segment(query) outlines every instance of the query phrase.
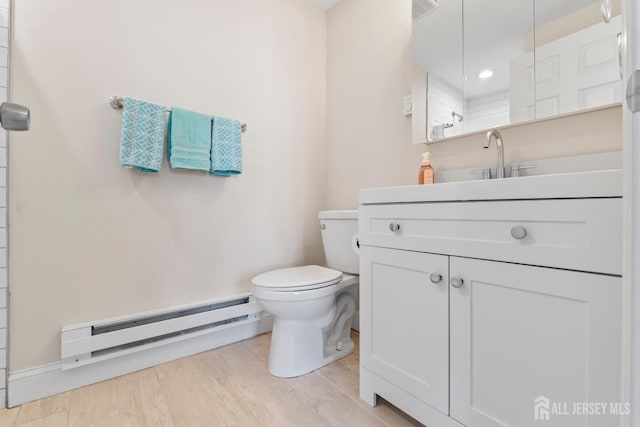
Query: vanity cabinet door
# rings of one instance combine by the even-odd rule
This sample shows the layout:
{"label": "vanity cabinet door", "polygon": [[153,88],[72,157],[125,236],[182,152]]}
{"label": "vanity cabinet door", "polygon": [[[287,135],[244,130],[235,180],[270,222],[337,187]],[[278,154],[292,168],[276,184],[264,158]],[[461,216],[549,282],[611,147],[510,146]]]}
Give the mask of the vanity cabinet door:
{"label": "vanity cabinet door", "polygon": [[[541,417],[549,405],[566,403],[566,410],[571,413],[575,402],[619,402],[621,385],[621,278],[609,276],[488,261],[450,257],[451,289],[450,303],[451,317],[451,416],[465,425],[476,427],[524,427],[542,425],[534,417],[534,403],[537,398]],[[621,421],[614,416],[559,415],[552,413],[544,425],[568,427],[577,426],[616,426]]]}
{"label": "vanity cabinet door", "polygon": [[[448,346],[448,311],[448,256],[363,246],[360,255],[360,277],[361,365],[443,413],[448,414],[449,375]],[[392,396],[382,396],[392,400]]]}

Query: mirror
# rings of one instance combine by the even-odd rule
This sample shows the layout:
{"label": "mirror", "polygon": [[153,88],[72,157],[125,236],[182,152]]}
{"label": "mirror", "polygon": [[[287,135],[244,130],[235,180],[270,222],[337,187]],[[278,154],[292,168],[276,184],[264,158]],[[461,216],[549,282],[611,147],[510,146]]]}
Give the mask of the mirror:
{"label": "mirror", "polygon": [[477,1],[464,1],[464,52],[465,74],[465,121],[462,122],[465,133],[477,131],[524,121],[530,118],[516,114],[522,107],[532,105],[535,94],[529,85],[520,85],[518,81],[530,82],[534,54],[526,50],[526,37],[534,30],[534,9],[532,0],[489,0]]}
{"label": "mirror", "polygon": [[[414,134],[420,140],[415,142],[423,142],[428,135],[430,140],[443,138],[446,130],[446,136],[454,136],[463,133],[461,122],[455,119],[457,114],[463,115],[464,111],[463,28],[462,0],[448,0],[438,3],[434,0],[413,0],[413,52],[414,64],[412,88],[413,102],[413,119]],[[436,133],[434,138],[434,128]]]}
{"label": "mirror", "polygon": [[485,0],[481,2],[465,0],[413,0],[413,50],[414,64],[412,96],[413,143],[431,142],[498,127],[610,105],[621,102],[621,85],[618,57],[618,35],[622,30],[619,0],[614,0],[610,22],[604,23],[600,0]]}
{"label": "mirror", "polygon": [[622,18],[620,14],[620,1],[613,1],[612,16],[608,23],[604,22],[601,7],[601,1],[585,0],[535,0],[536,32],[528,37],[528,49],[535,49],[535,110],[532,118],[538,119],[590,109],[621,102],[622,83],[621,78],[620,48],[622,29]]}

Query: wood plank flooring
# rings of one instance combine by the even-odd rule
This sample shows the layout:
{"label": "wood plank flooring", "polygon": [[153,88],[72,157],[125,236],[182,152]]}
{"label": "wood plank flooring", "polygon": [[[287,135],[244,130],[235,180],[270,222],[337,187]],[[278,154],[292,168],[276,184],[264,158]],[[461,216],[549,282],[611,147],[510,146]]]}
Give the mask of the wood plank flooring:
{"label": "wood plank flooring", "polygon": [[149,427],[164,426],[187,427],[208,426],[290,426],[377,427],[381,426],[400,427],[421,425],[382,399],[376,408],[371,408],[359,398],[358,335],[352,334],[357,350],[349,356],[304,376],[291,379],[281,379],[271,376],[266,369],[271,334],[266,334],[238,343],[164,364],[141,371],[6,410],[0,410],[0,427],[30,427],[145,426]]}

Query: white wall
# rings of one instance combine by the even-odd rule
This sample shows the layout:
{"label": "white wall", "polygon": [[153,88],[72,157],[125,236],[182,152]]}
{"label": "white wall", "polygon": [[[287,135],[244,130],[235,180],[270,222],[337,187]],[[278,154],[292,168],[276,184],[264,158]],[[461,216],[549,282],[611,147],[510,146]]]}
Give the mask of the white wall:
{"label": "white wall", "polygon": [[[509,163],[595,153],[617,151],[621,150],[622,139],[621,118],[621,106],[615,106],[596,111],[542,121],[531,124],[516,125],[500,131],[503,136],[505,163]],[[432,154],[432,162],[436,170],[441,169],[466,168],[475,166],[495,163],[497,154],[494,145],[489,149],[482,149],[485,138],[485,131],[480,133],[462,136],[428,146]]]}
{"label": "white wall", "polygon": [[[14,5],[11,98],[32,108],[32,130],[10,136],[11,325],[10,370],[14,371],[59,360],[59,329],[64,325],[248,291],[251,277],[267,269],[323,261],[317,214],[322,207],[325,186],[326,42],[326,12],[303,0],[149,0],[73,1],[21,0]],[[216,178],[199,173],[171,171],[166,161],[159,176],[141,175],[119,166],[118,157],[121,114],[108,107],[109,95],[133,96],[164,104],[235,117],[249,124],[243,140],[244,172],[240,177]]]}
{"label": "white wall", "polygon": [[425,151],[424,145],[411,145],[411,120],[402,116],[402,96],[411,93],[412,75],[411,24],[411,0],[342,0],[328,12],[327,105],[327,148],[328,158],[326,207],[332,209],[356,208],[358,204],[358,191],[363,188],[417,183],[420,152]]}

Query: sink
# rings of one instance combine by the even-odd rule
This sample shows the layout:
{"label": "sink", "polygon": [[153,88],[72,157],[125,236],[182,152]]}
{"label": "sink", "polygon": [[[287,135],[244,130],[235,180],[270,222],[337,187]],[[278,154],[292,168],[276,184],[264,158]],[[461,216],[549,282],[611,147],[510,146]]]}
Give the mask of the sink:
{"label": "sink", "polygon": [[581,172],[530,176],[514,178],[487,180],[465,181],[452,182],[437,184],[389,187],[361,190],[360,195],[360,204],[389,203],[408,203],[454,201],[508,200],[558,199],[573,198],[622,197],[622,169]]}

